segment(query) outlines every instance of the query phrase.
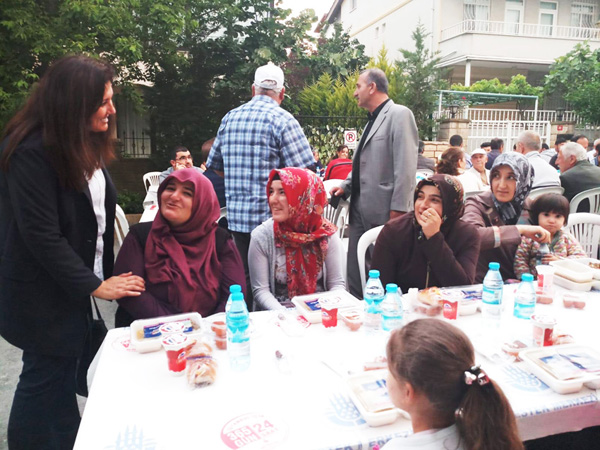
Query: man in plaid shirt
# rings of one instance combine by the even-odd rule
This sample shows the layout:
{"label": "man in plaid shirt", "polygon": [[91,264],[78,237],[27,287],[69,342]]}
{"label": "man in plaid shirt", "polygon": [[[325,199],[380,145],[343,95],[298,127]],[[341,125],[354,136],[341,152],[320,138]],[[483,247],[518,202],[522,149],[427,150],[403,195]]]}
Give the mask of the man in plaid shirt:
{"label": "man in plaid shirt", "polygon": [[308,142],[298,122],[291,114],[280,107],[285,92],[283,71],[279,67],[270,63],[257,69],[252,90],[253,97],[250,101],[226,114],[222,120],[206,166],[225,177],[225,186],[228,224],[243,261],[246,273],[248,291],[246,299],[250,309],[252,304],[251,287],[249,282],[247,258],[251,231],[270,217],[266,188],[269,173],[272,169],[287,167],[314,167],[315,162]]}

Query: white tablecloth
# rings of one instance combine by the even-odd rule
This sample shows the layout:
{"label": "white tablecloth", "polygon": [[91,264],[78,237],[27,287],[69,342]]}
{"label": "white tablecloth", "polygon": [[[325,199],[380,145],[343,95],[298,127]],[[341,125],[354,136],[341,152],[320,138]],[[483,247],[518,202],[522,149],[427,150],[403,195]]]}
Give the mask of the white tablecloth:
{"label": "white tablecloth", "polygon": [[[214,351],[220,367],[215,385],[193,390],[188,387],[185,377],[173,377],[167,371],[164,351],[142,354],[126,350],[123,344],[129,334],[128,329],[116,329],[109,332],[99,355],[99,361],[75,446],[76,449],[169,449],[190,448],[215,449],[241,448],[246,449],[279,448],[288,449],[347,448],[371,448],[376,443],[383,444],[392,437],[410,432],[410,422],[400,417],[394,424],[373,428],[366,424],[352,403],[342,378],[320,361],[325,360],[343,372],[359,370],[363,363],[385,354],[386,332],[368,333],[363,329],[351,333],[341,322],[335,330],[326,330],[319,324],[312,324],[302,337],[289,337],[275,325],[275,312],[261,312],[252,314],[255,332],[252,336],[252,364],[248,371],[240,373],[230,371],[226,351]],[[527,440],[600,424],[599,396],[596,391],[585,388],[576,394],[558,395],[527,371],[523,363],[493,362],[477,353],[477,360],[505,391],[516,414],[522,439]],[[595,292],[588,295],[588,304],[585,310],[567,310],[558,302],[548,306],[539,304],[536,311],[553,313],[558,319],[560,326],[574,336],[577,342],[598,347],[600,332],[598,325],[600,294]],[[461,318],[456,322],[474,341],[481,338],[483,329],[481,314]],[[281,369],[275,356],[276,349],[289,357],[291,371]],[[510,293],[505,296],[507,323],[512,299]]]}

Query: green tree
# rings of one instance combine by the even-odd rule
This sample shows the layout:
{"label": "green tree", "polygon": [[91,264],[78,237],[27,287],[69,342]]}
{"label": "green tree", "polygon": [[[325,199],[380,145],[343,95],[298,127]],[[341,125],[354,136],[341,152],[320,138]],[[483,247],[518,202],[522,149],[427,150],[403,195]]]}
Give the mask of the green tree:
{"label": "green tree", "polygon": [[396,62],[396,74],[393,78],[398,91],[395,100],[411,109],[415,117],[421,139],[432,138],[433,121],[432,114],[438,99],[438,90],[447,88],[447,83],[443,78],[443,72],[435,66],[439,63],[439,57],[426,48],[425,40],[428,34],[423,26],[419,25],[412,34],[415,47],[414,52],[401,48],[402,59]]}
{"label": "green tree", "polygon": [[565,100],[569,102],[572,108],[581,118],[590,123],[600,123],[600,110],[597,105],[600,104],[600,48],[592,51],[588,42],[576,44],[572,51],[556,59],[545,79],[544,90],[546,94],[558,93],[563,96]]}

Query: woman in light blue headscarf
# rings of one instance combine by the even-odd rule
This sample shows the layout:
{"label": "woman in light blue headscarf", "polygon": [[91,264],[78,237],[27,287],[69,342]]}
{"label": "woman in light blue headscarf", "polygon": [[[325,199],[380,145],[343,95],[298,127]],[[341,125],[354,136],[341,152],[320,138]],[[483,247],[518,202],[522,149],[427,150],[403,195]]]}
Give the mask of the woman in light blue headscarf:
{"label": "woman in light blue headscarf", "polygon": [[500,270],[503,280],[516,278],[513,268],[514,257],[522,235],[541,243],[550,241],[550,233],[546,230],[539,226],[517,224],[522,211],[525,199],[531,190],[534,177],[534,171],[528,160],[522,155],[514,152],[502,153],[496,158],[490,172],[490,180],[491,190],[476,196],[467,199],[463,220],[474,225],[478,228],[481,239],[480,251],[475,282],[480,284],[487,272],[489,262],[500,262]]}

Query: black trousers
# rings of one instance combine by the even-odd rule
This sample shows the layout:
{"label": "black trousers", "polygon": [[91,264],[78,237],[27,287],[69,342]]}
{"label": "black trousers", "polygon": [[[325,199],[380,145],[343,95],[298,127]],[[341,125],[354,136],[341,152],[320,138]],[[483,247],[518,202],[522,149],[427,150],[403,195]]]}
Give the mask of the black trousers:
{"label": "black trousers", "polygon": [[247,305],[249,313],[253,311],[253,301],[252,288],[250,280],[248,264],[248,254],[251,236],[251,233],[246,233],[231,231],[235,243],[240,255],[243,262],[246,279],[246,290],[245,301]]}
{"label": "black trousers", "polygon": [[73,448],[80,421],[80,416],[76,398],[76,368],[77,358],[42,355],[29,352],[23,352],[23,368],[15,393],[8,423],[8,444],[10,450],[60,450]]}

